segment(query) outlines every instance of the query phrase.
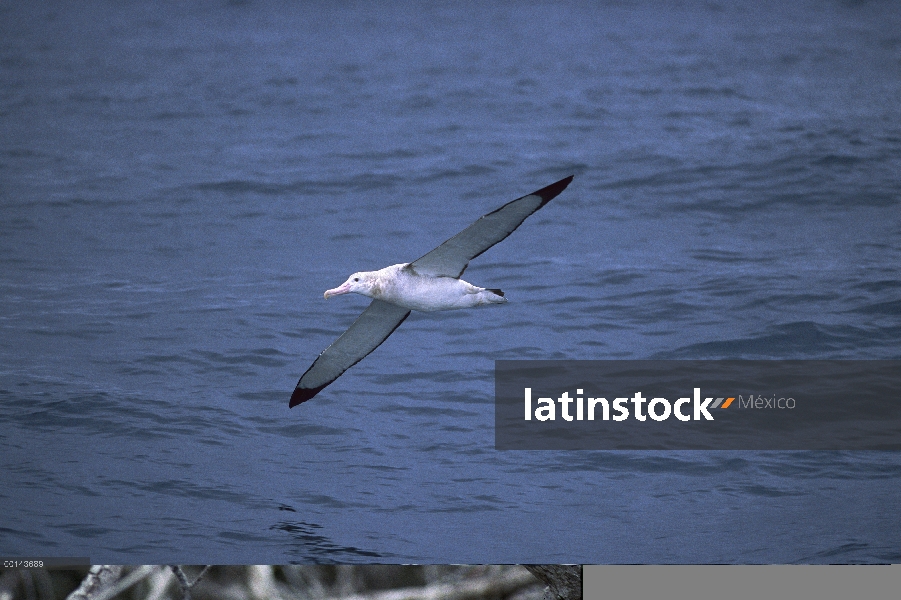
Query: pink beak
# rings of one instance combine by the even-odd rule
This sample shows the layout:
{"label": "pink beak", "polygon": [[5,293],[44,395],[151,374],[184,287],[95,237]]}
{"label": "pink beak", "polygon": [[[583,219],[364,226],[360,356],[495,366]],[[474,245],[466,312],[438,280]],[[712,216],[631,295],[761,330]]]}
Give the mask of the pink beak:
{"label": "pink beak", "polygon": [[327,290],[324,294],[324,298],[327,299],[333,296],[345,294],[350,292],[350,284],[346,283],[334,289]]}

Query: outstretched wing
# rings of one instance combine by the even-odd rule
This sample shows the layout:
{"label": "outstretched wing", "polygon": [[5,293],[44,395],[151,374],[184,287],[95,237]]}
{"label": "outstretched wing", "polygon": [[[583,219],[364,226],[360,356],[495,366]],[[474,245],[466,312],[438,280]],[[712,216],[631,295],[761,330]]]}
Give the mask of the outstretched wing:
{"label": "outstretched wing", "polygon": [[459,278],[470,261],[507,237],[522,224],[525,219],[542,207],[564,190],[574,178],[570,176],[555,183],[508,203],[496,210],[481,217],[467,228],[412,263],[412,267],[418,274]]}
{"label": "outstretched wing", "polygon": [[380,345],[410,314],[410,310],[399,306],[376,299],[338,339],[324,350],[300,379],[290,399],[289,407],[293,407],[311,398]]}

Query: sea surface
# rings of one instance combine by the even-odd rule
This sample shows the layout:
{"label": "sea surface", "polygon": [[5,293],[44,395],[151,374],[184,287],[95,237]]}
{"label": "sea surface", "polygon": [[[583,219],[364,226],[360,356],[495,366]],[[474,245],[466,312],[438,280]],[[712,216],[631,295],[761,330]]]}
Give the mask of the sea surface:
{"label": "sea surface", "polygon": [[[507,452],[494,450],[494,360],[506,359],[901,359],[901,9],[897,2],[569,2],[0,2],[0,555],[88,556],[96,563],[418,562],[423,563],[809,563],[901,562],[901,456],[896,452]],[[312,400],[289,411],[287,402],[300,375],[369,303],[361,296],[322,297],[351,273],[414,260],[488,211],[572,173],[574,183],[506,240],[471,263],[465,280],[506,291],[506,305],[443,313],[414,313],[381,347]]]}

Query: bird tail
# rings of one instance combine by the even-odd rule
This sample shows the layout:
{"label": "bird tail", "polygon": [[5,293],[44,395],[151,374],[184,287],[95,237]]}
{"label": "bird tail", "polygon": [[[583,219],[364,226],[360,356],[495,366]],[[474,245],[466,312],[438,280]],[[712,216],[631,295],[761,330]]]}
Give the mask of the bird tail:
{"label": "bird tail", "polygon": [[491,292],[498,296],[503,297],[505,296],[503,291],[499,289],[494,289],[486,288],[486,292],[487,291]]}

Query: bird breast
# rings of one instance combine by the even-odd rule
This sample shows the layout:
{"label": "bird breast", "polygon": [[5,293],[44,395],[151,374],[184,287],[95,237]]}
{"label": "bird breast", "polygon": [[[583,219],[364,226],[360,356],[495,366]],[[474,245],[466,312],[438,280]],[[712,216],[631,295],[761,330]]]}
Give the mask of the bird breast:
{"label": "bird breast", "polygon": [[404,269],[405,265],[394,265],[382,270],[387,272],[372,287],[371,297],[414,310],[429,312],[443,310],[461,309],[487,303],[481,296],[483,290],[462,280],[449,277],[437,277],[417,274],[411,269]]}

